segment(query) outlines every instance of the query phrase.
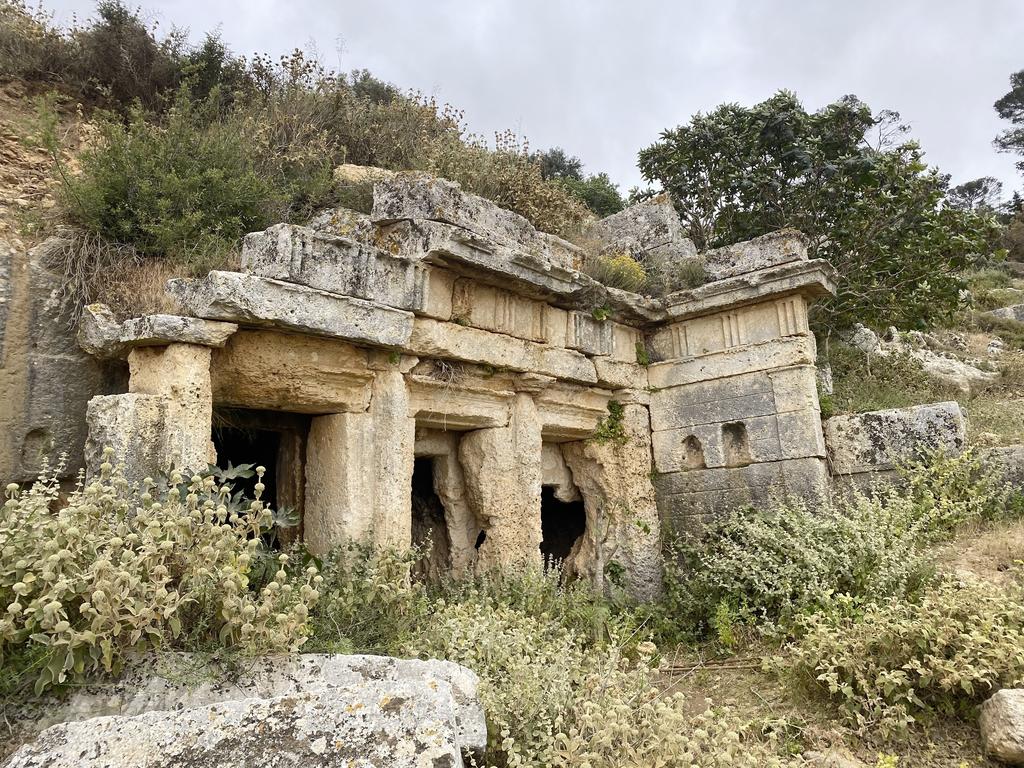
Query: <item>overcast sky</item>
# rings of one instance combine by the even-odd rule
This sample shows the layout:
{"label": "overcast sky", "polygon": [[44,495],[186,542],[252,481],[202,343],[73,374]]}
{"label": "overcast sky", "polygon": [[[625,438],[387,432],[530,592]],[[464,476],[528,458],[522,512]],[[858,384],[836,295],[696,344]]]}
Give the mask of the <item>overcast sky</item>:
{"label": "overcast sky", "polygon": [[[140,0],[148,16],[162,25],[187,27],[197,41],[206,30],[220,29],[224,40],[238,53],[285,53],[296,47],[316,48],[325,64],[340,69],[364,68],[404,88],[417,89],[463,109],[471,130],[488,135],[508,127],[526,136],[535,150],[557,145],[582,158],[589,172],[605,171],[625,190],[641,182],[635,155],[661,132],[725,101],[754,104],[781,88],[794,90],[809,109],[816,109],[845,94],[855,94],[876,109],[899,110],[933,163],[952,175],[954,184],[988,174],[1004,181],[1004,193],[1024,187],[1011,156],[997,153],[990,142],[1003,127],[991,104],[1008,90],[1009,73],[1024,68],[1024,0],[715,0],[676,2],[641,0],[377,0],[361,2],[350,0]],[[43,0],[61,19],[92,14],[92,0]]]}

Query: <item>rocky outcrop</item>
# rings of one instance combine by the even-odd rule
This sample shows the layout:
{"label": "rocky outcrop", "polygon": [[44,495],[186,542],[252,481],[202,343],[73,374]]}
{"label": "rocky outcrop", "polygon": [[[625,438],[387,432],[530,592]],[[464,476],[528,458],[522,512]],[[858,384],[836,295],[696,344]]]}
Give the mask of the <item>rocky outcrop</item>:
{"label": "rocky outcrop", "polygon": [[1018,321],[1019,322],[1024,322],[1024,304],[1018,304],[991,310],[985,314],[1001,319]]}
{"label": "rocky outcrop", "polygon": [[[36,740],[20,748],[9,761],[9,768],[103,766],[110,768],[146,766],[276,766],[283,765],[354,766],[461,766],[464,755],[480,755],[486,744],[486,723],[476,694],[477,678],[473,672],[450,662],[407,660],[369,656],[308,655],[255,660],[242,676],[230,678],[221,669],[204,667],[188,655],[163,660],[175,668],[172,675],[150,660],[112,684],[75,691],[63,705],[46,700],[24,710],[15,727],[37,731],[49,725]],[[182,671],[192,672],[198,682],[181,683]]]}
{"label": "rocky outcrop", "polygon": [[1005,689],[997,692],[982,705],[979,719],[979,723],[984,750],[989,757],[1011,765],[1024,765],[1024,689]]}
{"label": "rocky outcrop", "polygon": [[599,252],[608,255],[625,253],[646,267],[658,267],[670,262],[677,263],[687,260],[697,261],[697,250],[692,240],[688,237],[668,195],[662,194],[655,197],[628,207],[589,226],[584,233],[587,237],[597,241]]}
{"label": "rocky outcrop", "polygon": [[927,450],[943,450],[951,455],[959,454],[966,445],[966,421],[958,404],[952,401],[940,403],[833,417],[824,422],[825,439],[832,473],[838,475],[851,475],[895,469],[903,461],[919,457]]}

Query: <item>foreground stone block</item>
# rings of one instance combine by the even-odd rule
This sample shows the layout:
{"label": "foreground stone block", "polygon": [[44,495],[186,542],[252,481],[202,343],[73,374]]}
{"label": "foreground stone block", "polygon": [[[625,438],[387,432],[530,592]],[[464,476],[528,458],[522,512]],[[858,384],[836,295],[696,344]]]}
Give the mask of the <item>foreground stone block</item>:
{"label": "foreground stone block", "polygon": [[444,708],[453,709],[457,741],[465,751],[477,752],[485,748],[487,735],[483,710],[477,697],[478,677],[469,669],[448,661],[407,659],[367,655],[302,654],[294,656],[262,657],[247,663],[242,670],[221,667],[188,653],[140,658],[115,681],[77,688],[67,696],[45,697],[8,712],[17,738],[25,740],[56,724],[109,716],[133,717],[150,712],[196,708],[229,701],[270,699],[298,695],[328,696],[334,691],[370,682],[412,684],[425,688],[438,683],[450,687],[452,700]]}
{"label": "foreground stone block", "polygon": [[980,714],[979,723],[983,745],[986,755],[1002,762],[1013,765],[1024,765],[1024,689],[1005,689],[997,692],[982,705]]}
{"label": "foreground stone block", "polygon": [[85,458],[88,478],[98,475],[105,447],[113,449],[113,463],[123,464],[125,477],[131,484],[138,484],[146,476],[157,477],[159,472],[168,468],[168,457],[165,447],[165,436],[167,432],[169,403],[167,398],[159,395],[133,394],[96,396],[89,401],[87,410],[88,438],[85,444]]}
{"label": "foreground stone block", "polygon": [[329,336],[384,346],[400,346],[407,342],[412,332],[413,313],[359,299],[342,296],[280,281],[234,272],[212,271],[202,280],[174,279],[168,282],[168,290],[188,312],[202,318],[233,321],[240,324],[277,327],[317,335]]}
{"label": "foreground stone block", "polygon": [[899,409],[894,409],[851,415],[833,417],[823,423],[832,474],[843,475],[894,469],[900,462],[920,456],[924,450],[941,449],[952,455],[960,453],[966,445],[966,421],[958,404],[952,401]]}
{"label": "foreground stone block", "polygon": [[384,768],[461,765],[462,758],[450,686],[443,683],[365,681],[332,689],[329,696],[301,693],[262,699],[242,699],[177,711],[150,712],[133,717],[114,716],[52,726],[33,743],[18,750],[7,764],[9,768],[167,768],[186,765],[215,765],[225,768],[256,768],[286,765],[317,765],[326,768],[348,768],[354,764]]}

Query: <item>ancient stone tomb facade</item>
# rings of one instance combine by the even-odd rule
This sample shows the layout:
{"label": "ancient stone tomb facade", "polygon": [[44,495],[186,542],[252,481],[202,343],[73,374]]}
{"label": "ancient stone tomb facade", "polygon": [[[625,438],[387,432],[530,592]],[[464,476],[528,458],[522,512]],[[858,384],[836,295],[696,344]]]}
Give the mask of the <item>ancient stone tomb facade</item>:
{"label": "ancient stone tomb facade", "polygon": [[398,546],[431,540],[430,571],[456,571],[564,558],[568,570],[597,582],[616,577],[637,597],[651,596],[659,586],[661,530],[691,527],[709,514],[777,492],[822,493],[828,479],[814,376],[815,348],[806,320],[809,301],[832,290],[830,267],[808,259],[801,236],[785,232],[697,256],[665,201],[640,204],[594,226],[595,238],[644,262],[665,253],[700,265],[710,279],[701,287],[654,299],[603,286],[579,271],[584,254],[572,244],[535,230],[524,220],[437,178],[401,174],[378,182],[371,216],[340,210],[303,226],[279,225],[245,238],[241,272],[212,272],[201,280],[172,280],[168,289],[182,307],[181,316],[157,315],[117,323],[102,307],[90,307],[79,334],[82,346],[96,356],[128,359],[128,392],[94,397],[88,407],[87,463],[95,469],[105,445],[125,461],[129,479],[138,480],[173,461],[190,468],[256,461],[269,467],[271,502],[297,508],[305,542],[318,553],[348,539]]}

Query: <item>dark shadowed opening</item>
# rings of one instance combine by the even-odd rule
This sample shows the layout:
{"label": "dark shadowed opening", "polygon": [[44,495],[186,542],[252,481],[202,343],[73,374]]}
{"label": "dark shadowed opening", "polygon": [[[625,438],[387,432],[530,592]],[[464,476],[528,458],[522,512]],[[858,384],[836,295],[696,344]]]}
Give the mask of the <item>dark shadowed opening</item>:
{"label": "dark shadowed opening", "polygon": [[542,538],[540,548],[546,567],[557,561],[565,560],[571,552],[573,546],[586,529],[586,516],[583,501],[563,502],[556,498],[554,488],[546,486],[541,489],[541,516]]}
{"label": "dark shadowed opening", "polygon": [[412,482],[412,542],[414,546],[426,547],[429,541],[430,548],[416,564],[413,572],[421,578],[436,580],[448,573],[451,566],[451,546],[445,516],[444,507],[434,488],[433,477],[433,460],[428,457],[415,458]]}
{"label": "dark shadowed opening", "polygon": [[[263,479],[265,487],[261,497],[265,505],[274,510],[292,510],[299,526],[276,529],[273,544],[280,545],[291,543],[301,536],[301,523],[304,498],[305,449],[310,417],[295,414],[243,409],[216,408],[214,414],[212,438],[217,452],[217,464],[222,470],[244,464],[266,467]],[[252,499],[257,477],[230,480],[236,491],[241,490]]]}

